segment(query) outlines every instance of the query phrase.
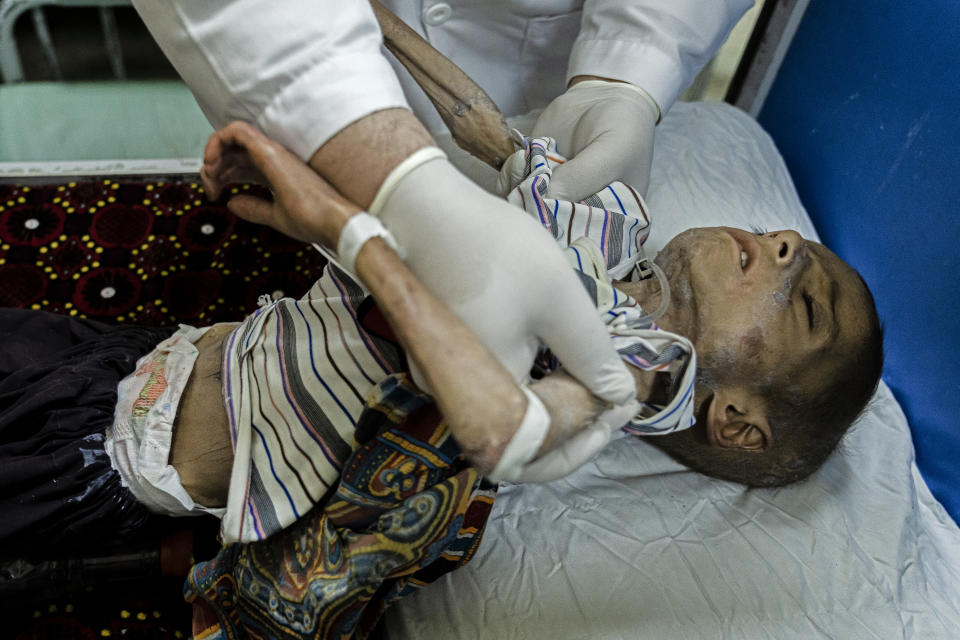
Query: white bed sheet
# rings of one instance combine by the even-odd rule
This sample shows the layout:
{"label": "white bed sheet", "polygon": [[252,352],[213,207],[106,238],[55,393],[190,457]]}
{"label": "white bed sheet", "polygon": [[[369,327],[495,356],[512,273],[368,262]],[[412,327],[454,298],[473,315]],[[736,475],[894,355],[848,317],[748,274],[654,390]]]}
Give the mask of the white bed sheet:
{"label": "white bed sheet", "polygon": [[[918,472],[906,419],[888,388],[882,384],[868,411],[846,436],[838,452],[808,481],[778,490],[752,490],[692,473],[640,439],[620,438],[572,476],[544,485],[509,485],[500,490],[480,548],[472,562],[395,606],[386,616],[390,640],[431,638],[568,639],[682,638],[686,639],[889,638],[960,639],[960,530],[931,495]],[[817,237],[772,141],[751,118],[725,104],[677,104],[659,127],[648,203],[654,217],[650,254],[683,228],[719,224],[799,229],[806,237]]]}

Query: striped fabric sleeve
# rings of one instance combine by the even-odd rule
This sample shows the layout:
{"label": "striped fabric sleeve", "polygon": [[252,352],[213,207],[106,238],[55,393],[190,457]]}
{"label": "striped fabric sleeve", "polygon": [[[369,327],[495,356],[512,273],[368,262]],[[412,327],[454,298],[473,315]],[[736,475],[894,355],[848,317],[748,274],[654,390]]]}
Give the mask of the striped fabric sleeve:
{"label": "striped fabric sleeve", "polygon": [[590,238],[580,237],[566,249],[568,260],[573,268],[579,273],[602,318],[607,324],[610,335],[622,359],[630,365],[646,371],[662,372],[670,376],[671,383],[670,400],[664,405],[643,402],[640,410],[623,429],[635,435],[660,435],[688,428],[694,424],[694,390],[696,365],[696,352],[691,342],[684,337],[661,329],[655,324],[644,319],[644,311],[635,299],[613,287],[611,279],[604,269],[605,259],[597,244]]}
{"label": "striped fabric sleeve", "polygon": [[638,435],[664,434],[690,427],[693,423],[693,391],[696,367],[696,355],[693,345],[684,337],[661,330],[654,324],[644,319],[645,313],[636,300],[613,287],[612,278],[622,279],[630,274],[639,261],[644,259],[643,243],[649,235],[651,219],[642,197],[629,185],[617,181],[579,202],[557,200],[545,197],[553,168],[566,160],[557,152],[555,141],[549,138],[524,138],[524,148],[508,158],[501,171],[500,186],[509,188],[507,198],[538,221],[565,250],[570,265],[578,275],[600,314],[622,359],[630,365],[644,370],[668,373],[672,382],[671,400],[665,405],[646,404],[624,429]]}
{"label": "striped fabric sleeve", "polygon": [[619,182],[612,183],[599,192],[579,202],[552,199],[545,196],[553,167],[566,161],[556,150],[556,142],[550,138],[524,138],[524,149],[509,157],[501,172],[501,183],[511,187],[507,194],[508,201],[518,205],[541,223],[561,246],[568,246],[577,239],[583,237],[590,238],[599,246],[604,257],[606,269],[612,277],[621,278],[627,274],[642,255],[642,246],[650,232],[650,219],[645,202],[638,192],[630,186]]}
{"label": "striped fabric sleeve", "polygon": [[354,432],[358,419],[376,383],[400,367],[399,351],[391,344],[367,334],[357,313],[367,293],[343,272],[329,265],[305,297],[299,300],[283,299],[264,305],[233,332],[225,347],[223,383],[235,453],[226,513],[221,524],[224,542],[261,540],[286,527],[324,498],[338,481],[342,465],[356,447]]}

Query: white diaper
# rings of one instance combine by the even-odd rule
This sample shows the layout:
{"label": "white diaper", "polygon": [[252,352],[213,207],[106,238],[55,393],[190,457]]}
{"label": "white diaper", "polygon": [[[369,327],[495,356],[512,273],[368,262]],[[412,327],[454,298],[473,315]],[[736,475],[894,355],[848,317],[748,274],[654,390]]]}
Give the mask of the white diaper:
{"label": "white diaper", "polygon": [[140,502],[156,513],[174,516],[209,514],[221,517],[225,509],[205,507],[194,502],[182,485],[178,472],[168,463],[173,433],[173,426],[179,402],[199,353],[194,345],[209,329],[180,325],[180,329],[139,360],[135,370],[118,384],[118,398],[113,425],[107,430],[105,447],[114,467],[119,473],[123,482]]}

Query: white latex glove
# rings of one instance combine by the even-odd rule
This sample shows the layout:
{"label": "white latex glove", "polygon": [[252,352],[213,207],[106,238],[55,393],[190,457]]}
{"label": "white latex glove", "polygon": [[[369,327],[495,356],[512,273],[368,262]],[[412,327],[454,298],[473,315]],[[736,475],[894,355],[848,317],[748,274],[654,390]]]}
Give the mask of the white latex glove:
{"label": "white latex glove", "polygon": [[[614,348],[592,302],[550,234],[527,215],[505,201],[482,190],[455,169],[437,149],[423,149],[396,168],[386,181],[369,209],[394,236],[412,272],[468,325],[520,383],[526,381],[541,340],[548,346],[568,372],[600,398],[618,406],[635,404],[635,383]],[[413,369],[414,380],[423,385],[423,376]]]}
{"label": "white latex glove", "polygon": [[563,166],[555,168],[547,193],[549,197],[577,202],[599,191],[612,182],[619,180],[637,189],[642,195],[646,195],[652,162],[655,126],[660,116],[659,106],[644,90],[627,83],[586,79],[574,85],[556,99],[543,111],[532,130],[532,137],[552,137],[557,140],[558,152],[569,158]]}

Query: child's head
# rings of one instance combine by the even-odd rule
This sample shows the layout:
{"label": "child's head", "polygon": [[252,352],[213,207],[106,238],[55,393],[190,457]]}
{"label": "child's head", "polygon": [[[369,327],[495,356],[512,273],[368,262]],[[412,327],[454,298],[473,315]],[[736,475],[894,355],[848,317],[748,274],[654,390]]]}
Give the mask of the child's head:
{"label": "child's head", "polygon": [[674,238],[656,259],[669,277],[674,300],[660,325],[689,337],[698,350],[697,427],[650,440],[700,472],[754,486],[776,486],[803,479],[822,464],[872,396],[882,369],[882,332],[871,293],[860,275],[831,251],[792,232],[751,233],[733,228],[692,229]]}

